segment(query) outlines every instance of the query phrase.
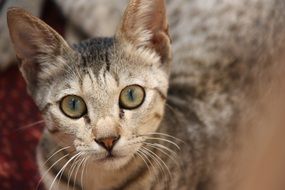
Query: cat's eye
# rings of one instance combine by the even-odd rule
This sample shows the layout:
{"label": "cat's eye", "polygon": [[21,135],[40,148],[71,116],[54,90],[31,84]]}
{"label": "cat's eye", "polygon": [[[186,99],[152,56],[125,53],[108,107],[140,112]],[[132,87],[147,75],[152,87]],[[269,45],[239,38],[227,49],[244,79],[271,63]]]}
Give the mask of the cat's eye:
{"label": "cat's eye", "polygon": [[131,85],[126,87],[125,87],[121,92],[119,100],[119,104],[121,108],[126,109],[133,109],[137,108],[143,104],[145,96],[145,92],[143,88],[144,87],[142,87],[138,85]]}
{"label": "cat's eye", "polygon": [[87,109],[86,105],[84,101],[81,97],[74,95],[68,95],[68,96],[63,97],[60,103],[60,107],[63,113],[67,116],[73,119],[77,119],[81,117],[87,113]]}

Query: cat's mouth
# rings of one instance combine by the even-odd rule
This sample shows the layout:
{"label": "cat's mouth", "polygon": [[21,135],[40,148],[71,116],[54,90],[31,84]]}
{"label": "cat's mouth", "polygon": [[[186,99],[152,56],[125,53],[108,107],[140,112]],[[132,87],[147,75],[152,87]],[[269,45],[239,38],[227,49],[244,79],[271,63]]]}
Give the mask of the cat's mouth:
{"label": "cat's mouth", "polygon": [[104,157],[97,160],[97,161],[101,162],[105,162],[116,161],[125,157],[126,156],[115,155],[112,153],[108,153],[108,155]]}

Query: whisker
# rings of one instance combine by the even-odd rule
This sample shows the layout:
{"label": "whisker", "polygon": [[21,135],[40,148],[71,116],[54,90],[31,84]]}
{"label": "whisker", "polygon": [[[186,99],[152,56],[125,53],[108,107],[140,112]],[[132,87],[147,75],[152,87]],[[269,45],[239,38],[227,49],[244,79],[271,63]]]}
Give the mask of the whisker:
{"label": "whisker", "polygon": [[75,177],[73,183],[73,188],[71,189],[75,190],[74,189],[76,185],[77,178],[79,170],[81,165],[84,161],[84,158],[81,158],[81,161],[80,159],[77,165],[77,168],[75,173]]}
{"label": "whisker", "polygon": [[78,155],[82,154],[80,152],[76,154],[69,159],[60,170],[55,177],[53,181],[50,186],[49,190],[52,190],[54,184],[56,180],[61,173],[62,171],[63,173],[63,171],[72,160],[74,160],[74,157],[75,159]]}
{"label": "whisker", "polygon": [[181,125],[181,123],[179,119],[178,118],[177,110],[170,105],[170,104],[166,102],[165,106],[166,104],[166,108],[167,108],[173,113],[174,117],[173,117],[178,125]]}
{"label": "whisker", "polygon": [[155,153],[149,149],[145,147],[141,147],[143,148],[158,159],[165,167],[167,170],[170,178],[171,180],[172,176],[169,168],[163,160]]}
{"label": "whisker", "polygon": [[45,164],[53,157],[57,154],[64,150],[65,150],[71,147],[72,146],[68,146],[63,148],[62,148],[53,153],[43,164],[43,165],[47,165]]}
{"label": "whisker", "polygon": [[68,189],[70,186],[70,181],[74,170],[77,165],[77,164],[80,160],[80,157],[78,157],[75,159],[74,160],[70,169],[70,171],[68,175]]}
{"label": "whisker", "polygon": [[179,164],[175,158],[177,157],[173,157],[172,153],[170,156],[166,151],[165,151],[159,147],[156,146],[149,143],[150,144],[145,144],[144,142],[144,146],[145,145],[155,149],[159,151],[163,154],[169,158],[177,165],[179,165]]}
{"label": "whisker", "polygon": [[[60,181],[61,181],[62,176],[64,172],[64,169],[63,172],[62,171],[59,177],[59,180],[57,182],[57,186],[58,186]],[[71,147],[70,145],[69,147]],[[47,162],[47,161],[46,160],[46,162]]]}
{"label": "whisker", "polygon": [[185,143],[183,140],[173,136],[165,133],[153,132],[152,133],[148,133],[144,135],[159,135],[171,138],[178,141]]}
{"label": "whisker", "polygon": [[56,162],[52,164],[53,165],[49,167],[44,174],[44,176],[43,174],[39,181],[37,185],[36,190],[38,190],[39,186],[42,181],[53,167],[62,160],[68,156],[70,155],[68,154],[67,154],[63,156],[56,161]]}
{"label": "whisker", "polygon": [[162,138],[156,137],[152,137],[144,135],[140,135],[142,136],[146,138],[146,139],[155,140],[160,140],[166,142],[167,142],[173,145],[179,150],[181,150],[181,149],[178,144],[170,140]]}
{"label": "whisker", "polygon": [[169,104],[167,103],[165,104],[171,111],[176,112],[176,110]]}
{"label": "whisker", "polygon": [[140,157],[143,161],[147,167],[149,172],[152,172],[150,170],[150,166],[149,165],[144,158],[140,153],[138,150],[135,154],[136,155]]}
{"label": "whisker", "polygon": [[155,166],[148,157],[146,153],[142,150],[139,149],[138,152],[140,154],[142,154],[140,155],[146,159],[148,163],[150,163],[153,173],[156,179],[157,180],[158,180],[157,177],[158,177],[156,171],[155,173],[156,170],[155,169],[156,167]]}
{"label": "whisker", "polygon": [[45,121],[44,120],[41,120],[37,121],[33,123],[23,126],[17,129],[15,129],[15,132],[18,132],[32,127],[36,126],[40,124],[45,123]]}
{"label": "whisker", "polygon": [[166,174],[164,169],[162,165],[158,159],[154,156],[147,150],[143,147],[140,148],[142,148],[141,151],[142,152],[146,155],[150,157],[157,165],[162,173],[163,173],[164,177],[166,177]]}
{"label": "whisker", "polygon": [[163,149],[168,151],[176,157],[179,156],[176,154],[178,153],[173,150],[169,148],[168,147],[158,143],[155,143],[143,142],[145,144],[149,144]]}
{"label": "whisker", "polygon": [[[57,182],[57,187],[59,185],[65,170],[64,168],[63,171],[61,173],[59,177],[59,180]],[[74,160],[71,162],[74,162],[75,158]],[[72,164],[73,166],[73,163]]]}
{"label": "whisker", "polygon": [[88,158],[87,156],[85,159],[85,160],[82,165],[83,169],[82,167],[81,178],[81,183],[82,189],[84,189],[84,185],[83,181],[84,177],[84,173],[85,171]]}
{"label": "whisker", "polygon": [[68,160],[57,174],[54,179],[50,187],[51,190],[53,187],[53,182],[54,184],[56,180],[59,175],[59,177],[57,181],[57,187],[59,185],[63,174],[66,167],[67,167],[68,163],[72,161],[72,159],[77,157],[77,155],[72,156],[69,160]]}

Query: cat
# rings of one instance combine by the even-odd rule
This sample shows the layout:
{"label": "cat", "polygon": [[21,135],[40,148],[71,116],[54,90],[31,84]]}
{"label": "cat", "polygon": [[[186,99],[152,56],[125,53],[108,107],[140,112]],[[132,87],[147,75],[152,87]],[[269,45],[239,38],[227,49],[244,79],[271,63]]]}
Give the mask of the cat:
{"label": "cat", "polygon": [[[46,189],[140,189],[144,190],[151,189],[189,190],[216,189],[215,175],[220,172],[224,151],[232,151],[244,104],[244,98],[250,91],[250,86],[255,80],[256,65],[265,65],[275,53],[274,49],[280,48],[284,39],[280,27],[282,22],[284,2],[278,0],[228,1],[193,1],[185,6],[180,6],[187,1],[172,1],[171,19],[169,31],[165,8],[165,2],[161,0],[130,0],[114,37],[90,39],[71,46],[51,28],[37,18],[20,8],[11,8],[8,12],[8,23],[11,37],[17,56],[20,61],[20,69],[27,83],[28,90],[44,116],[46,127],[37,151],[38,163]],[[250,7],[251,11],[247,13],[245,7]]]}

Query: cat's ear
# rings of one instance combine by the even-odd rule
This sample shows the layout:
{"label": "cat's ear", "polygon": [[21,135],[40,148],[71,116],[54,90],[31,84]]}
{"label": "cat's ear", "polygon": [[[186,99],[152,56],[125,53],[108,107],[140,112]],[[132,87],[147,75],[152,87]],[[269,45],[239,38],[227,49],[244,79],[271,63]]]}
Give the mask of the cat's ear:
{"label": "cat's ear", "polygon": [[116,35],[119,40],[123,40],[128,42],[138,48],[142,47],[150,49],[156,52],[157,55],[159,56],[162,63],[169,62],[171,55],[170,39],[168,29],[168,24],[166,16],[166,11],[165,4],[164,0],[130,0],[127,8],[124,14],[123,19],[117,31]]}
{"label": "cat's ear", "polygon": [[60,35],[56,32],[50,27],[42,21],[24,10],[20,8],[10,8],[7,13],[7,21],[11,39],[17,56],[20,61],[20,69],[27,83],[28,89],[31,94],[36,89],[38,84],[41,79],[50,77],[50,75],[60,69],[63,61],[61,57],[64,54],[68,53],[71,49]]}

